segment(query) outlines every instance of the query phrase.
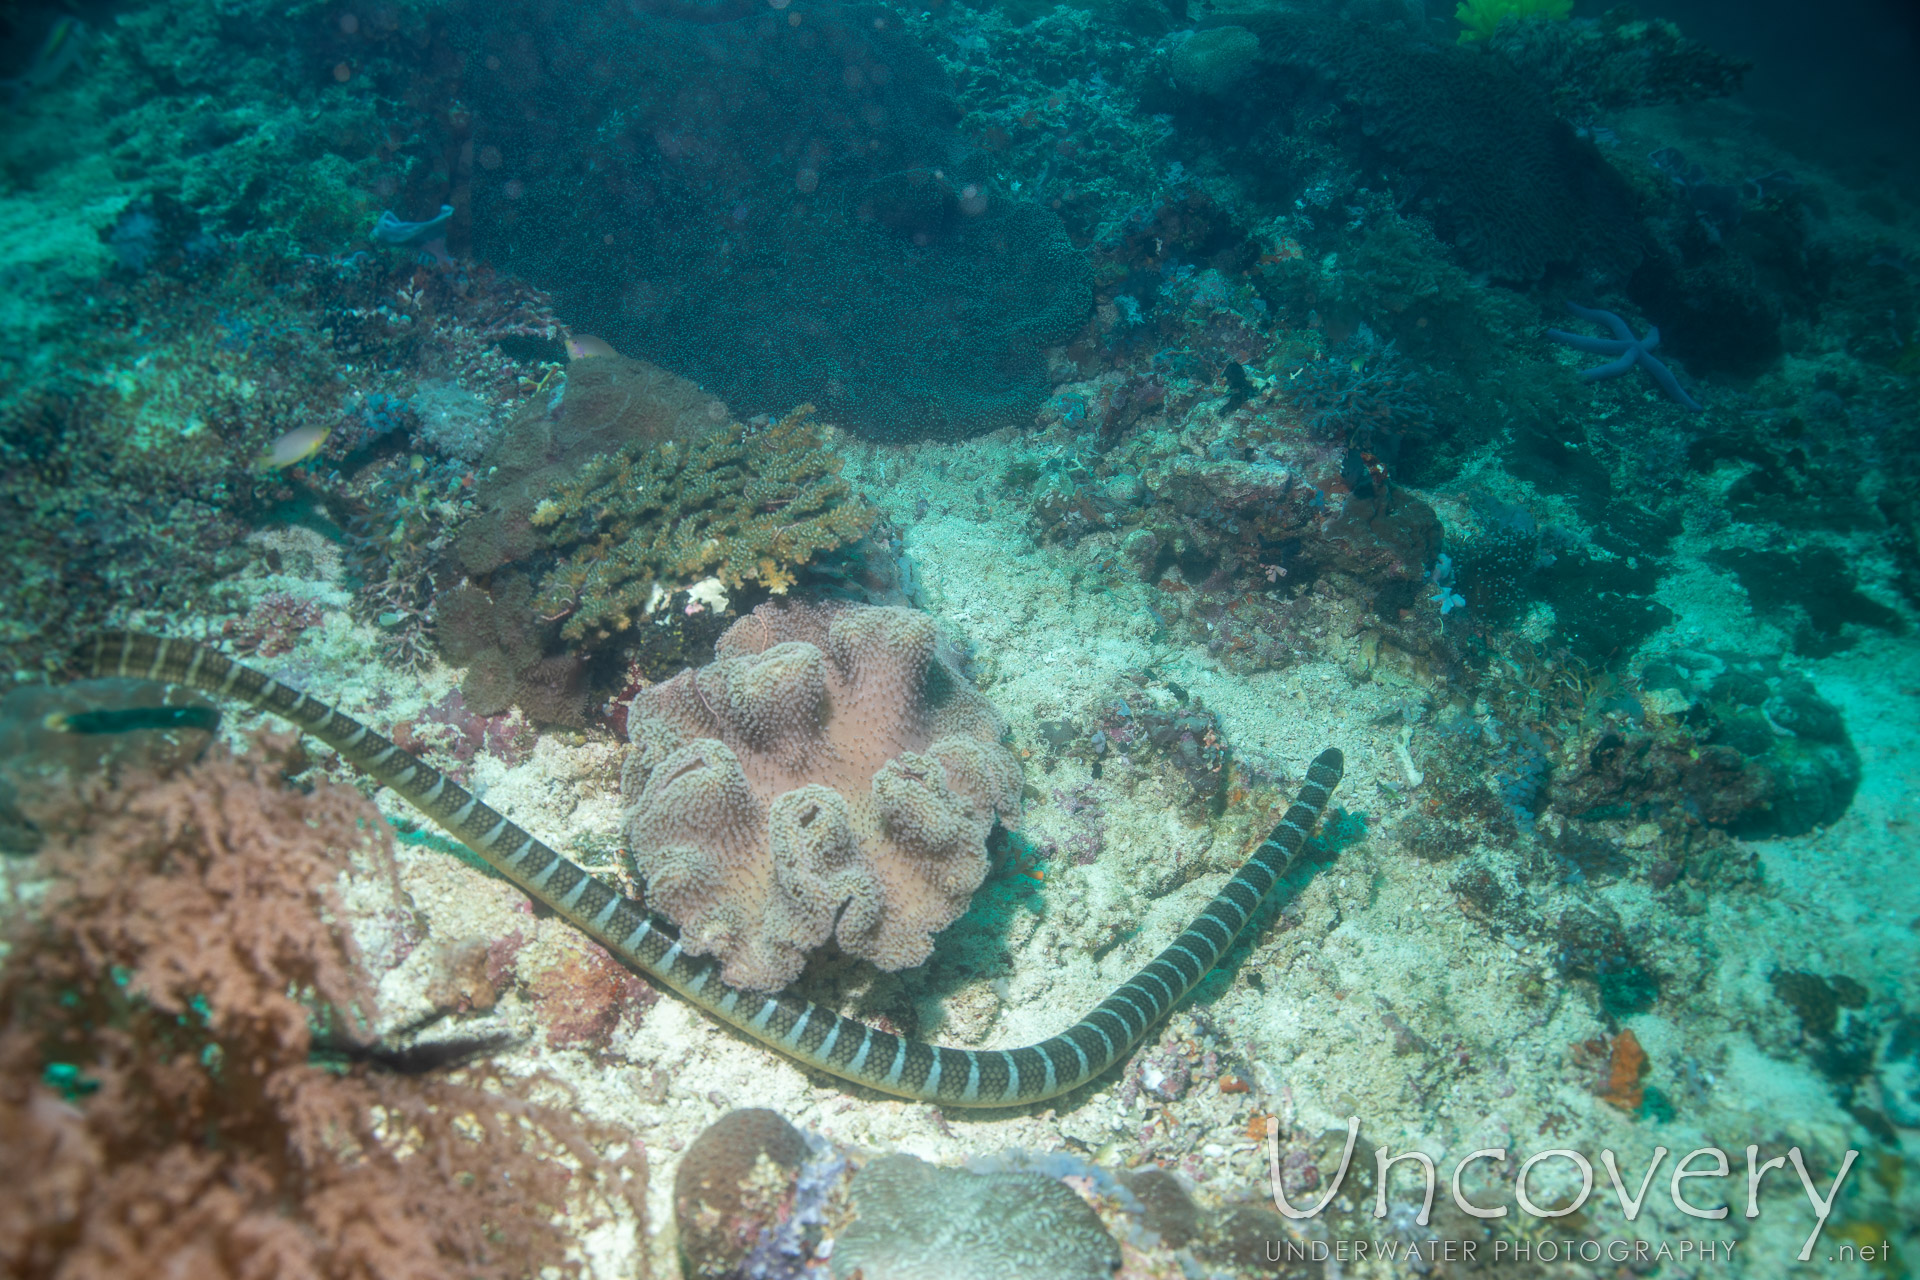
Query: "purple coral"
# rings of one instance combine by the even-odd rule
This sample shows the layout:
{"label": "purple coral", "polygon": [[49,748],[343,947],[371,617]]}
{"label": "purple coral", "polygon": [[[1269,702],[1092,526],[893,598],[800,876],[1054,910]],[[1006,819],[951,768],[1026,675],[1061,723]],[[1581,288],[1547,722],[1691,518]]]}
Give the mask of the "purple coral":
{"label": "purple coral", "polygon": [[1062,814],[1070,819],[1063,846],[1076,865],[1090,865],[1104,849],[1106,820],[1103,808],[1091,784],[1082,783],[1064,790],[1054,789],[1054,799]]}
{"label": "purple coral", "polygon": [[796,978],[809,953],[833,936],[844,950],[892,971],[924,961],[937,931],[959,916],[987,872],[986,839],[996,820],[1013,826],[1020,813],[1021,774],[1017,760],[1000,742],[1005,722],[938,652],[931,620],[907,609],[767,604],[731,626],[715,645],[716,661],[642,692],[627,715],[633,749],[623,776],[627,841],[652,903],[676,923],[689,952],[720,955],[726,982],[751,989],[774,990]]}
{"label": "purple coral", "polygon": [[494,756],[510,767],[520,762],[530,750],[533,736],[524,719],[514,710],[491,716],[479,715],[457,689],[447,694],[415,718],[397,723],[391,736],[406,751],[442,749],[463,765],[482,754]]}

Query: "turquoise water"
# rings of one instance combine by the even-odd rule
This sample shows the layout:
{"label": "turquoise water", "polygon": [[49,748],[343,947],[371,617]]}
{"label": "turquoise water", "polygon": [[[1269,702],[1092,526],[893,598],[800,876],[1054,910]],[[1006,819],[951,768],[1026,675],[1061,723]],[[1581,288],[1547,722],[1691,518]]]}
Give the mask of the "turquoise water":
{"label": "turquoise water", "polygon": [[[8,1273],[712,1276],[1907,1275],[1920,1257],[1920,910],[1912,797],[1920,700],[1920,254],[1913,17],[1894,6],[1613,9],[1560,2],[844,6],[797,0],[344,4],[121,1],[0,11],[0,834],[8,948],[0,959],[0,1164],[31,1172],[0,1237]],[[533,872],[520,835],[576,863],[715,971],[699,990]],[[128,631],[203,645],[312,702],[192,658],[122,663]],[[1262,902],[1234,903],[1248,858],[1299,846]],[[463,831],[440,774],[515,826]],[[428,769],[335,731],[314,703],[353,717]],[[827,1011],[889,1034],[836,1058]],[[750,1013],[779,990],[815,1004],[798,1026]],[[1295,798],[1323,813],[1310,839],[1281,838]],[[1309,770],[1328,747],[1345,762],[1330,798]]]}

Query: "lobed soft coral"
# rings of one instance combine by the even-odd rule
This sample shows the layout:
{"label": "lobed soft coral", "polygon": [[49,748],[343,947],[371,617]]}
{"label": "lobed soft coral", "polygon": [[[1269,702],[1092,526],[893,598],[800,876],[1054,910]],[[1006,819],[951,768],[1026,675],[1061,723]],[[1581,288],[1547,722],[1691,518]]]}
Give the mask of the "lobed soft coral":
{"label": "lobed soft coral", "polygon": [[282,759],[221,753],[168,779],[100,789],[78,834],[48,847],[34,867],[47,881],[38,902],[14,906],[4,921],[9,949],[0,976],[0,1167],[11,1171],[0,1209],[0,1273],[19,1277],[238,1276],[399,1278],[577,1272],[562,1211],[641,1222],[645,1159],[636,1143],[617,1160],[597,1154],[598,1135],[563,1110],[469,1083],[379,1074],[362,1065],[337,1073],[310,1062],[318,1020],[336,1041],[353,1042],[369,1010],[370,983],[342,918],[340,877],[394,874],[387,831],[375,808],[351,789],[326,783],[302,793],[281,781]]}
{"label": "lobed soft coral", "polygon": [[935,933],[961,915],[989,867],[984,845],[996,819],[1013,826],[1020,812],[1021,775],[999,715],[938,652],[935,628],[927,617],[906,609],[765,604],[731,626],[715,645],[715,661],[640,693],[627,716],[634,747],[625,767],[626,837],[651,902],[679,925],[688,951],[722,957],[726,982],[752,989],[776,989],[796,978],[812,950],[836,936],[843,950],[893,971],[925,961]]}
{"label": "lobed soft coral", "polygon": [[541,581],[538,605],[542,617],[567,616],[561,634],[575,640],[624,630],[651,608],[649,601],[711,575],[735,589],[753,581],[780,595],[796,580],[796,571],[819,554],[860,540],[871,526],[876,513],[854,496],[840,473],[844,461],[827,449],[810,406],[802,406],[761,431],[740,426],[688,443],[630,446],[588,460],[570,483],[537,505],[530,518],[568,558]]}

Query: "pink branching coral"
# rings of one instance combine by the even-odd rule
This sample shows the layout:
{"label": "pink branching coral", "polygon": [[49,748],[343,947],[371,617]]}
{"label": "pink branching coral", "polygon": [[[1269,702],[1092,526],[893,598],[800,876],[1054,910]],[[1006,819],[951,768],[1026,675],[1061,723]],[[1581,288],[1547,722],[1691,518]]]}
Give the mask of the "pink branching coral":
{"label": "pink branching coral", "polygon": [[371,1280],[574,1273],[564,1212],[641,1221],[646,1167],[637,1143],[620,1159],[599,1154],[600,1135],[563,1110],[469,1082],[393,1076],[358,1067],[339,1074],[310,1062],[316,1020],[348,1044],[359,1036],[371,986],[343,920],[338,884],[343,874],[392,875],[390,840],[376,810],[353,790],[325,782],[304,793],[282,783],[284,760],[215,754],[159,783],[147,778],[100,789],[78,834],[49,844],[34,866],[47,891],[1,916],[9,949],[0,972],[0,1166],[9,1172],[0,1207],[0,1275],[27,1277],[185,1276]]}
{"label": "pink branching coral", "polygon": [[1022,779],[1017,760],[1001,742],[1005,722],[937,650],[935,627],[926,616],[905,609],[768,604],[735,623],[717,642],[715,662],[642,692],[629,711],[630,754],[624,776],[627,842],[652,904],[676,921],[688,950],[721,956],[727,982],[753,989],[776,989],[796,978],[810,952],[835,936],[844,950],[893,971],[925,961],[935,933],[960,915],[989,868],[984,845],[996,819],[1013,826],[1019,817]]}

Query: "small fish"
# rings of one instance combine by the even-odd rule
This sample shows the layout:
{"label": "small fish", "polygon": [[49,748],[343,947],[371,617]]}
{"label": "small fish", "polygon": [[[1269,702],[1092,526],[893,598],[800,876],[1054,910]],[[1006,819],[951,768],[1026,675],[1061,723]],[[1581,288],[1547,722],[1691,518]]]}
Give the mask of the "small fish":
{"label": "small fish", "polygon": [[51,85],[71,66],[78,61],[86,43],[87,27],[79,19],[63,14],[53,22],[43,42],[21,75],[14,79],[0,80],[0,89],[14,104],[32,91]]}
{"label": "small fish", "polygon": [[1243,366],[1236,361],[1229,361],[1224,370],[1224,379],[1229,389],[1230,394],[1221,411],[1224,414],[1230,414],[1248,402],[1256,390],[1247,375]]}
{"label": "small fish", "polygon": [[583,358],[617,356],[619,353],[604,340],[588,335],[569,335],[565,345],[570,360],[578,360]]}
{"label": "small fish", "polygon": [[438,215],[431,219],[415,222],[404,221],[390,210],[384,211],[370,234],[370,239],[377,242],[403,246],[424,246],[436,239],[444,240],[447,229],[456,211],[452,205],[443,205]]}
{"label": "small fish", "polygon": [[218,727],[220,714],[216,708],[196,705],[123,708],[51,713],[42,723],[50,731],[92,735],[154,730],[195,729],[211,733]]}
{"label": "small fish", "polygon": [[296,465],[317,453],[330,435],[332,428],[328,426],[305,426],[291,430],[273,441],[259,461],[259,465],[269,470],[280,470]]}

